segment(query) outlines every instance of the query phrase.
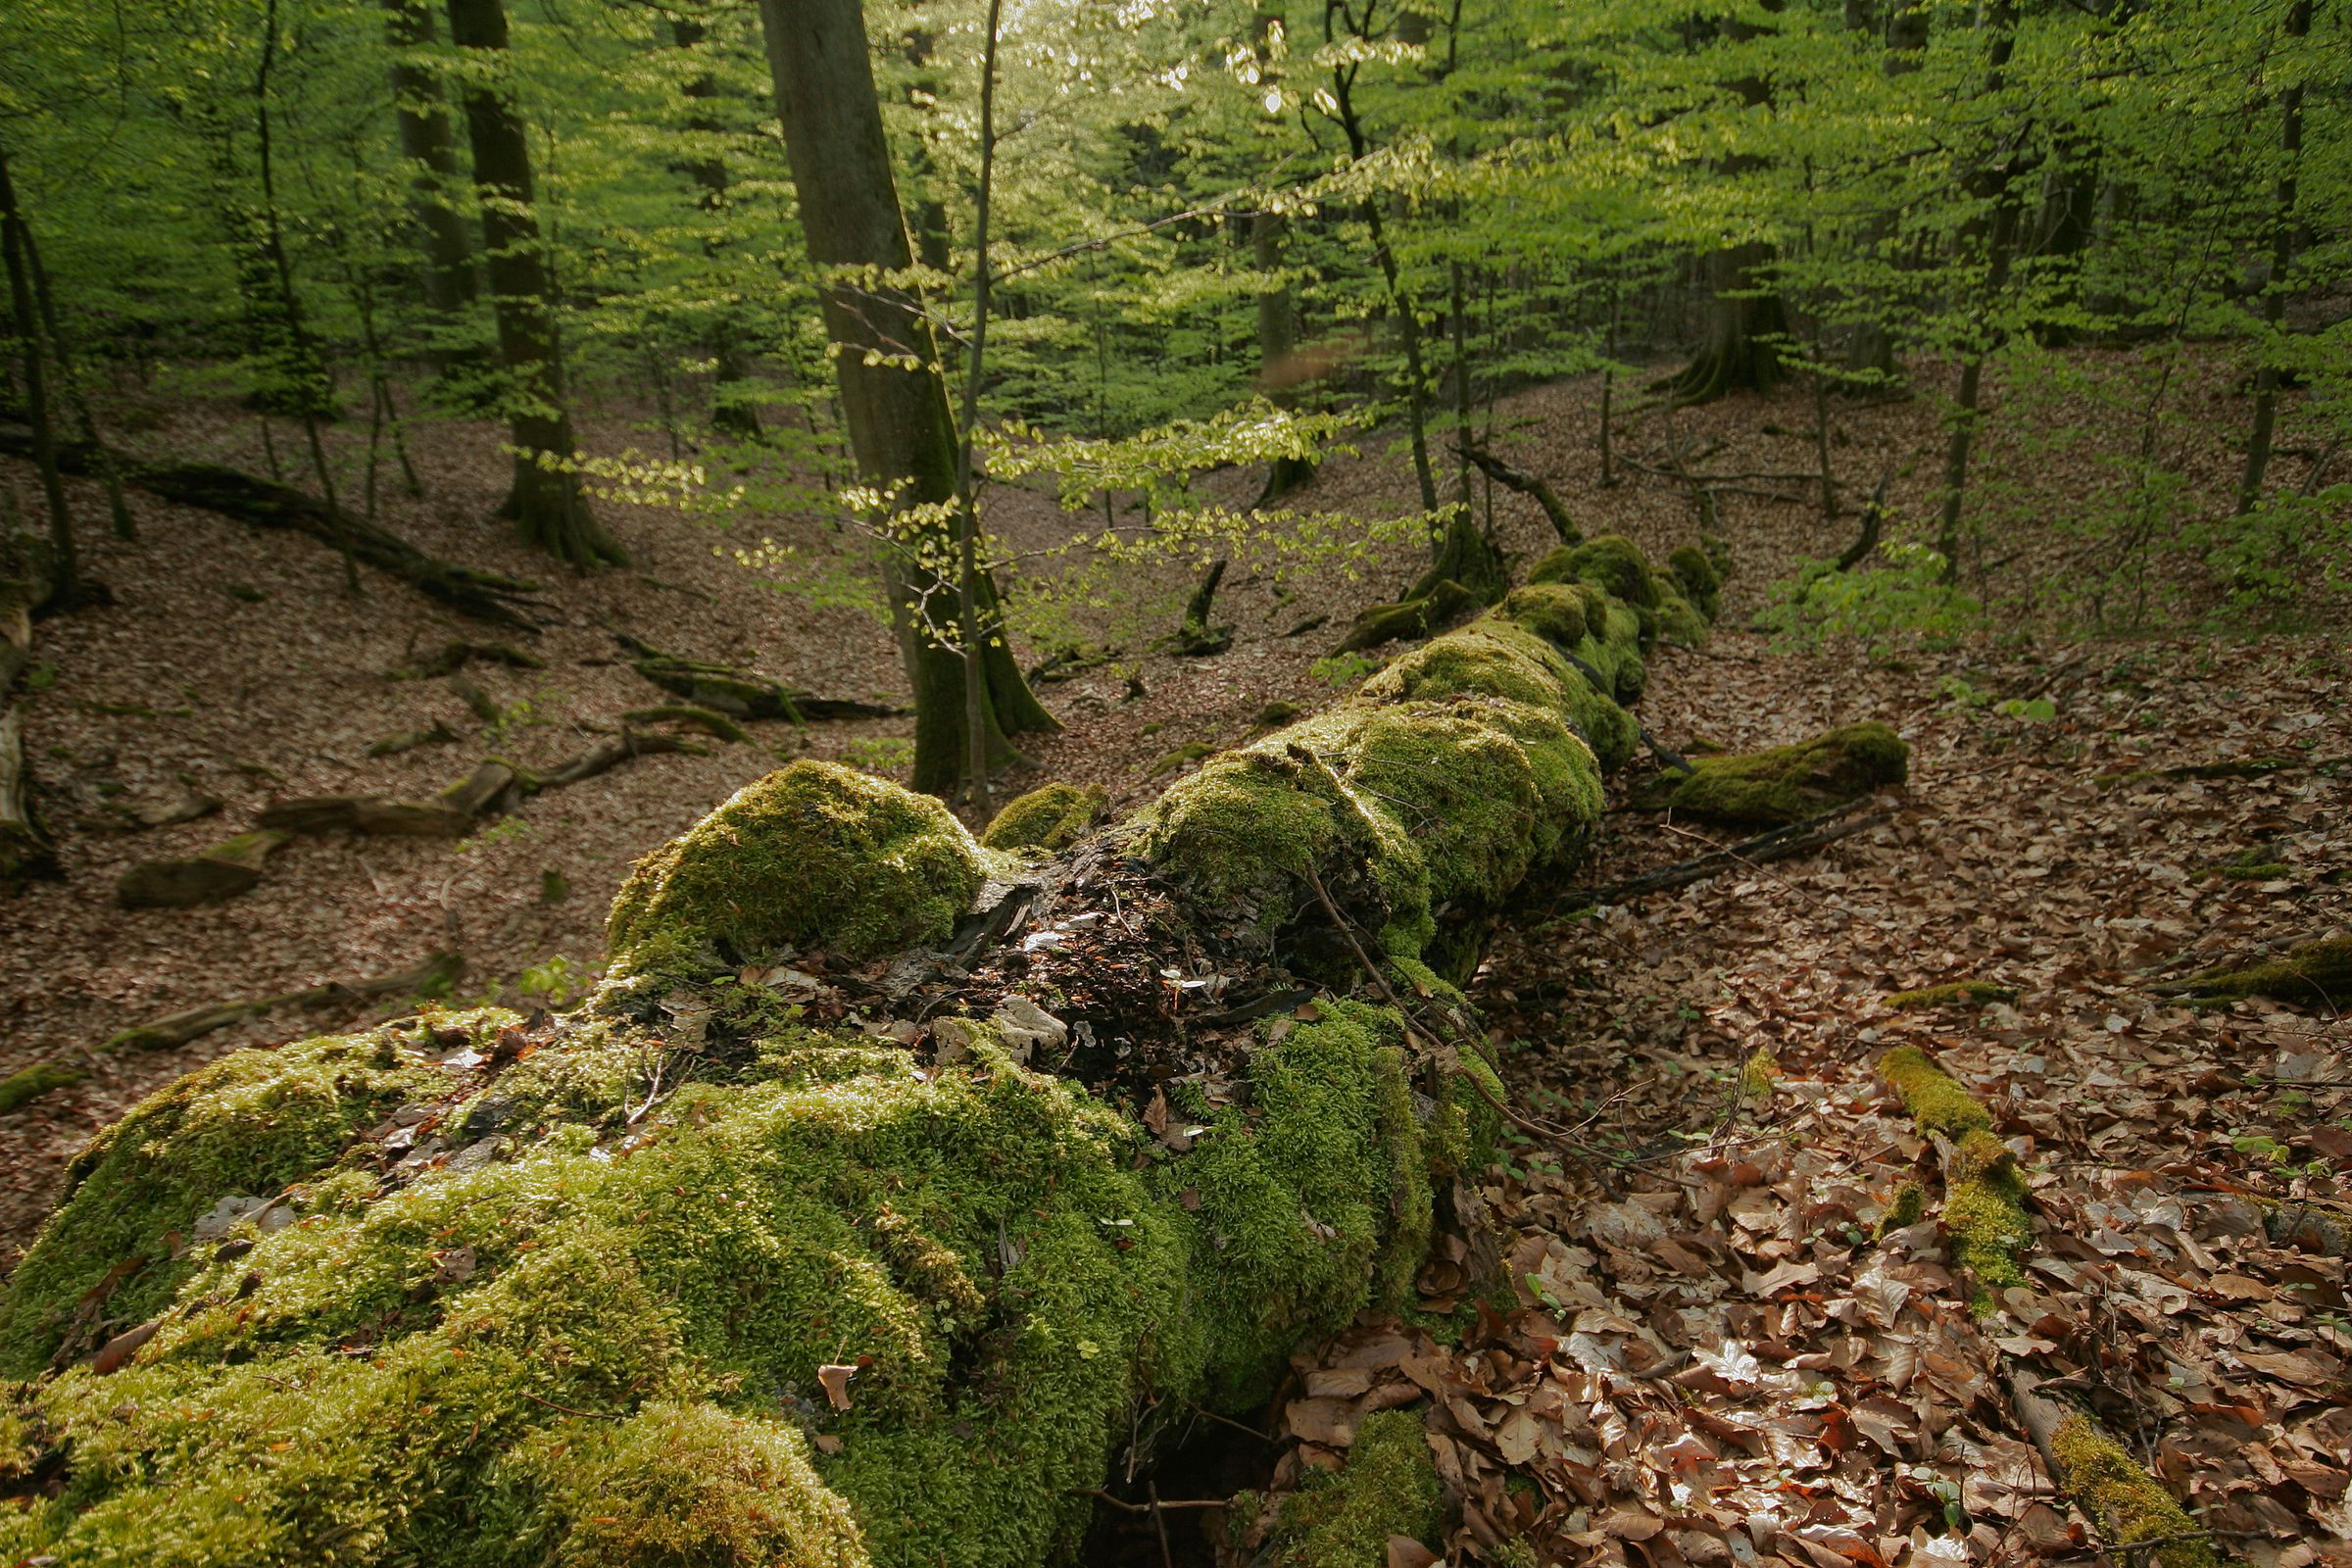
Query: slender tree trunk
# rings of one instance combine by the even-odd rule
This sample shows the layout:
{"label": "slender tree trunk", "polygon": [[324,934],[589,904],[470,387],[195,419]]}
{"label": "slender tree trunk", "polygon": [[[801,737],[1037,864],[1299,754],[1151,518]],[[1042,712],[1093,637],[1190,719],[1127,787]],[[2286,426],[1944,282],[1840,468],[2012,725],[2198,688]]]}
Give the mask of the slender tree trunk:
{"label": "slender tree trunk", "polygon": [[[1998,328],[1992,328],[1984,345],[1972,347],[1964,359],[1947,451],[1942,501],[1937,533],[1937,550],[1944,556],[1943,581],[1957,581],[1961,523],[1969,466],[1980,416],[1980,396],[1984,359],[2000,345]],[[1984,313],[1995,315],[2008,287],[2017,216],[2012,196],[2014,173],[2012,155],[2003,149],[1979,176],[1993,206],[1987,238]],[[1980,19],[1990,38],[1984,97],[1991,101],[2001,93],[2015,41],[2014,0],[1986,0]]]}
{"label": "slender tree trunk", "polygon": [[439,75],[417,56],[435,41],[435,18],[426,0],[383,0],[392,54],[390,78],[395,100],[399,140],[403,156],[415,166],[411,200],[426,263],[423,272],[425,300],[444,329],[454,329],[479,294],[468,223],[456,202],[461,170]]}
{"label": "slender tree trunk", "polygon": [[[1417,314],[1402,287],[1399,269],[1387,237],[1379,199],[1366,198],[1360,209],[1368,226],[1375,259],[1385,282],[1389,302],[1406,363],[1409,441],[1424,511],[1435,512],[1438,499],[1426,434],[1428,379]],[[1368,141],[1353,101],[1352,86],[1357,67],[1353,63],[1334,70],[1333,84],[1340,121],[1353,160],[1361,162],[1369,151]],[[1433,551],[1443,548],[1435,541]]]}
{"label": "slender tree trunk", "polygon": [[[708,70],[691,76],[681,89],[690,107],[684,128],[702,143],[683,168],[698,189],[698,206],[712,216],[724,214],[730,203],[728,168],[714,145],[726,130],[710,108],[720,96],[716,78]],[[739,439],[756,440],[762,434],[757,406],[744,394],[750,378],[750,365],[730,325],[722,322],[710,346],[715,368],[710,420],[714,429]],[[672,43],[681,50],[692,51],[704,46],[707,32],[701,21],[681,16],[671,20]],[[721,245],[717,235],[706,240],[706,254],[715,254]]]}
{"label": "slender tree trunk", "polygon": [[[842,350],[833,358],[843,420],[859,471],[866,483],[895,492],[903,506],[954,507],[958,447],[930,323],[917,298],[884,280],[867,281],[862,270],[903,271],[911,258],[880,115],[859,0],[761,0],[761,14],[785,141],[811,261],[821,272],[826,330]],[[915,787],[943,796],[955,789],[966,766],[966,684],[961,659],[929,632],[958,613],[956,590],[939,564],[958,558],[954,528],[905,524],[881,552],[894,619],[916,709]],[[1023,678],[1004,638],[985,648],[988,718],[1004,735],[1058,729]],[[999,622],[995,586],[985,574],[975,574],[971,588],[984,625]]]}
{"label": "slender tree trunk", "polygon": [[77,557],[71,514],[63,486],[49,404],[41,334],[31,284],[26,226],[16,194],[4,147],[0,149],[0,247],[9,283],[13,330],[17,341],[36,467],[50,520],[50,557],[44,607],[73,605],[79,589]]}
{"label": "slender tree trunk", "polygon": [[511,381],[509,421],[514,456],[513,484],[501,514],[514,520],[524,541],[565,562],[582,566],[624,564],[627,556],[595,519],[570,463],[576,448],[565,401],[555,307],[535,207],[528,142],[508,83],[508,26],[502,0],[447,0],[452,41],[475,60],[462,96],[481,208],[485,256],[502,364]]}
{"label": "slender tree trunk", "polygon": [[[2281,170],[2277,185],[2272,227],[2271,270],[2262,305],[2264,331],[2261,362],[2256,373],[2252,428],[2236,505],[2236,515],[2244,516],[2258,507],[2274,442],[2278,397],[2282,379],[2277,362],[2277,339],[2283,323],[2288,276],[2293,262],[2302,130],[2303,85],[2298,79],[2279,94]],[[2309,35],[2314,0],[2294,0],[2284,22],[2285,36],[2299,43]]]}
{"label": "slender tree trunk", "polygon": [[[68,340],[33,231],[17,207],[12,189],[8,195],[9,210],[17,214],[17,231],[37,310],[68,404],[74,416],[78,437],[95,452],[97,466],[107,493],[113,533],[118,540],[135,540],[136,530],[113,452],[101,441]],[[0,153],[0,186],[7,183],[4,153]]]}
{"label": "slender tree trunk", "polygon": [[[259,173],[264,205],[264,240],[284,315],[284,329],[298,364],[324,366],[306,330],[276,198],[271,119],[270,112],[270,80],[276,57],[278,38],[278,0],[269,0],[265,12],[265,38],[255,82],[255,110]],[[317,407],[306,397],[299,414],[318,483],[330,514],[341,514],[332,472],[325,454]],[[337,530],[347,591],[356,594],[362,590],[356,560]]]}
{"label": "slender tree trunk", "polygon": [[990,238],[994,172],[997,149],[994,111],[1002,0],[988,0],[980,106],[980,172],[975,215],[973,315],[957,450],[956,485],[957,597],[964,681],[965,769],[974,818],[984,823],[990,814],[988,710],[988,680],[984,654],[990,629],[983,625],[977,595],[979,528],[975,488],[975,440],[983,379],[992,289]]}

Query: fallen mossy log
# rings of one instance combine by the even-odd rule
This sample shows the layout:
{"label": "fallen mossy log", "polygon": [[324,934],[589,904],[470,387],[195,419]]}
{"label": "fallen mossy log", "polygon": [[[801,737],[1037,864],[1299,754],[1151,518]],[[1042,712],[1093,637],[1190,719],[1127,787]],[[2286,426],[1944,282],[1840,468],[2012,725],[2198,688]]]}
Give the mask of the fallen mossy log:
{"label": "fallen mossy log", "polygon": [[351,981],[333,981],[282,994],[212,1004],[154,1019],[109,1037],[84,1055],[38,1062],[0,1081],[0,1115],[14,1111],[49,1093],[75,1085],[88,1076],[88,1058],[107,1054],[174,1050],[208,1034],[282,1009],[368,1003],[390,997],[445,998],[464,973],[464,961],[459,956],[443,954],[408,970]]}
{"label": "fallen mossy log", "polygon": [[648,681],[694,706],[717,711],[737,720],[781,720],[793,723],[894,716],[906,710],[887,704],[821,696],[755,672],[717,663],[691,660],[665,652],[616,627],[609,627],[618,642],[635,657],[630,666]]}
{"label": "fallen mossy log", "polygon": [[1867,721],[1838,727],[1802,742],[1752,753],[1695,757],[1690,772],[1662,773],[1635,794],[1636,806],[1733,824],[1782,824],[1794,822],[1907,781],[1908,746],[1886,723]]}
{"label": "fallen mossy log", "polygon": [[190,856],[136,862],[120,875],[116,888],[118,902],[127,908],[185,907],[225,901],[250,890],[261,879],[268,858],[291,840],[288,833],[267,827],[240,833]]}
{"label": "fallen mossy log", "polygon": [[[1034,1564],[1071,1551],[1118,1448],[1144,1454],[1175,1423],[1262,1404],[1301,1341],[1410,1300],[1434,1230],[1471,1201],[1454,1184],[1487,1160],[1502,1100],[1459,992],[1485,918],[1528,880],[1572,864],[1600,817],[1602,770],[1633,753],[1637,726],[1612,696],[1640,661],[1634,616],[1604,604],[1600,626],[1556,644],[1505,608],[1401,658],[1335,708],[1211,760],[1147,811],[1044,859],[993,856],[936,801],[832,764],[801,761],[755,783],[641,863],[612,906],[609,974],[588,1006],[556,1019],[466,1010],[223,1059],[146,1102],[75,1159],[67,1196],[0,1295],[1,1405],[0,1466],[44,1478],[36,1501],[0,1516],[0,1554],[162,1563],[771,1564]],[[1396,1452],[1420,1488],[1428,1455],[1400,1440]],[[1372,962],[1382,1005],[1346,996]]]}
{"label": "fallen mossy log", "polygon": [[[533,583],[456,564],[428,555],[394,532],[292,487],[214,464],[152,462],[75,442],[61,442],[57,447],[60,465],[67,472],[94,476],[111,461],[122,480],[163,500],[220,514],[256,527],[298,531],[402,581],[467,617],[529,632],[539,624],[527,612],[536,608]],[[23,457],[31,452],[31,435],[20,428],[0,424],[0,454]]]}
{"label": "fallen mossy log", "polygon": [[[1976,1285],[1972,1308],[1980,1318],[1998,1310],[1997,1292],[2025,1282],[2020,1263],[2035,1237],[2026,1206],[2027,1187],[2014,1155],[1991,1130],[1992,1114],[1984,1103],[1917,1048],[1901,1047],[1885,1054],[1880,1068],[1922,1132],[1936,1138],[1946,1185],[1942,1218],[1950,1258]],[[2109,1549],[2141,1548],[2159,1568],[2222,1568],[2214,1542],[2170,1491],[2136,1460],[2086,1411],[2041,1394],[2041,1380],[2014,1353],[1987,1340],[1986,1350],[1995,1357],[2021,1423],[2061,1489],[2099,1526]],[[1924,1210],[1916,1184],[1906,1184],[1909,1213],[1892,1216],[1915,1224]]]}
{"label": "fallen mossy log", "polygon": [[2155,988],[2160,993],[2209,1002],[2260,996],[2278,1001],[2319,1005],[2339,1010],[2352,1003],[2352,936],[2339,935],[2309,942],[2251,964],[2218,967]]}

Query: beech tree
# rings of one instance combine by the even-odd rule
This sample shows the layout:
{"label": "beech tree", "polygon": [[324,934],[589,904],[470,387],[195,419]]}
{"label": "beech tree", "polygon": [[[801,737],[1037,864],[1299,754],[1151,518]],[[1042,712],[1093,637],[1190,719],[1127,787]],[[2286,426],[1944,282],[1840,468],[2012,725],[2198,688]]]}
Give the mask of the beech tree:
{"label": "beech tree", "polygon": [[555,300],[534,201],[529,146],[509,79],[507,20],[501,0],[448,0],[451,40],[471,57],[462,92],[484,235],[484,262],[490,285],[514,453],[512,488],[502,510],[528,543],[571,564],[586,566],[624,564],[627,556],[595,519],[571,463],[576,449],[566,400]]}

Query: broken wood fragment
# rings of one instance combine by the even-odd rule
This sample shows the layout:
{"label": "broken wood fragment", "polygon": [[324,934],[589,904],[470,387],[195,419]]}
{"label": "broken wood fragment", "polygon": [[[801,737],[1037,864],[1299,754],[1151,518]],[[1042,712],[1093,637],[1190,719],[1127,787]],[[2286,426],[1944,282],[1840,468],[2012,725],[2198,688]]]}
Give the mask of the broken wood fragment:
{"label": "broken wood fragment", "polygon": [[184,907],[223,901],[248,891],[259,881],[268,858],[292,840],[290,833],[266,827],[233,836],[194,856],[138,862],[123,872],[117,885],[118,901],[125,907]]}

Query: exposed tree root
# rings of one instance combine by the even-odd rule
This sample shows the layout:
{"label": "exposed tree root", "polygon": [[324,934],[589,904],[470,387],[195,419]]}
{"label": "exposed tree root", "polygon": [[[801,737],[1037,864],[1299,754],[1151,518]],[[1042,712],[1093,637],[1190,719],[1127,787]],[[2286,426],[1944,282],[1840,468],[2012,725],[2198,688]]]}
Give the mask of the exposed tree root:
{"label": "exposed tree root", "polygon": [[[298,531],[388,574],[468,617],[520,630],[535,630],[533,585],[505,575],[458,565],[429,556],[392,531],[288,486],[220,466],[196,463],[152,463],[75,441],[59,444],[59,463],[66,471],[83,475],[101,474],[110,461],[125,482],[167,501],[219,513],[256,527]],[[23,457],[31,451],[30,433],[12,426],[0,426],[0,454]]]}
{"label": "exposed tree root", "polygon": [[446,997],[464,971],[464,960],[456,955],[438,955],[413,969],[351,981],[333,981],[292,992],[211,1004],[161,1017],[113,1035],[80,1057],[42,1060],[0,1081],[0,1115],[14,1111],[47,1094],[81,1082],[89,1074],[88,1059],[102,1054],[173,1050],[214,1032],[279,1009],[368,1003],[391,997]]}

